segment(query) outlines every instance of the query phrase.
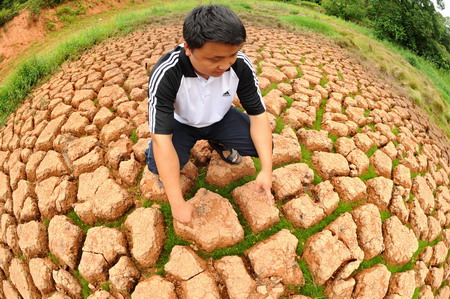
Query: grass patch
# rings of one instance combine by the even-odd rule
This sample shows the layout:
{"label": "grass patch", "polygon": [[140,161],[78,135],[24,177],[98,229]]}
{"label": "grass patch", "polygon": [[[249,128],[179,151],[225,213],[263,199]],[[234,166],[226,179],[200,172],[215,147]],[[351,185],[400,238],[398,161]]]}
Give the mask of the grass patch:
{"label": "grass patch", "polygon": [[312,169],[314,173],[314,177],[313,184],[316,185],[323,181],[323,178],[316,172],[311,159],[312,158],[313,152],[308,150],[306,146],[302,143],[301,144],[301,151],[302,157],[301,162],[306,164]]}
{"label": "grass patch", "polygon": [[366,154],[369,159],[378,149],[379,148],[375,145],[371,147]]}
{"label": "grass patch", "polygon": [[392,168],[393,168],[399,165],[399,160],[397,157],[392,163]]}
{"label": "grass patch", "polygon": [[364,112],[364,116],[367,117],[371,116],[370,115],[370,112],[372,111],[369,110],[365,110]]}
{"label": "grass patch", "polygon": [[135,129],[137,128],[133,129],[130,135],[130,140],[134,143],[132,144],[136,144],[138,141],[137,133],[137,129]]}
{"label": "grass patch", "polygon": [[[297,66],[296,65],[297,74],[298,72],[297,77],[300,78],[303,76],[303,73],[301,69]],[[299,61],[303,62],[307,59],[303,58]]]}
{"label": "grass patch", "polygon": [[49,251],[47,255],[51,261],[55,264],[59,266],[62,265],[62,264],[55,255],[50,252]]}
{"label": "grass patch", "polygon": [[394,126],[393,130],[392,128],[392,132],[396,137],[399,133],[399,131],[397,126]]}
{"label": "grass patch", "polygon": [[284,95],[283,94],[283,98],[286,100],[287,104],[286,108],[282,111],[284,112],[291,107],[292,104],[295,100],[288,96]]}
{"label": "grass patch", "polygon": [[380,213],[380,215],[382,222],[387,219],[391,217],[392,215],[389,211],[385,210],[381,210]]}
{"label": "grass patch", "polygon": [[101,219],[94,223],[94,227],[100,226],[104,226],[110,228],[118,228],[122,227],[122,225],[126,220],[129,215],[136,209],[134,208],[129,209],[124,215],[117,219],[113,221]]}
{"label": "grass patch", "polygon": [[86,9],[83,5],[79,4],[78,4],[75,9],[71,7],[67,6],[62,6],[56,9],[56,14],[59,20],[63,22],[72,22],[78,19],[80,15],[82,15],[86,13]]}
{"label": "grass patch", "polygon": [[319,20],[303,16],[292,15],[288,16],[281,16],[278,18],[282,21],[300,28],[315,32],[331,37],[336,37],[340,35],[340,34],[335,28],[328,24]]}
{"label": "grass patch", "polygon": [[303,253],[307,239],[313,235],[321,231],[329,224],[338,218],[343,213],[352,211],[353,209],[362,204],[362,201],[354,202],[349,202],[351,203],[340,201],[338,206],[332,213],[322,220],[317,224],[309,228],[305,229],[301,228],[295,229],[292,233],[296,236],[299,241],[297,249],[297,254],[300,255]]}
{"label": "grass patch", "polygon": [[74,273],[75,276],[78,280],[79,281],[82,288],[82,294],[83,298],[87,298],[91,293],[92,295],[92,291],[89,287],[89,282],[84,279],[79,272],[79,270],[75,270]]}
{"label": "grass patch", "polygon": [[311,272],[305,260],[303,259],[299,259],[298,264],[303,274],[305,280],[305,284],[300,290],[300,294],[314,298],[327,298],[324,294],[325,286],[319,286],[314,283],[313,277]]}
{"label": "grass patch", "polygon": [[274,132],[278,134],[280,134],[280,132],[284,129],[285,125],[282,118],[278,116],[276,116],[276,126]]}
{"label": "grass patch", "polygon": [[171,212],[170,204],[165,202],[151,202],[150,206],[156,203],[160,205],[160,210],[162,213],[165,220],[166,234],[166,238],[163,249],[157,263],[153,266],[157,269],[156,274],[161,275],[165,275],[164,265],[168,262],[171,251],[174,246],[179,245],[185,246],[189,245],[189,242],[177,236],[174,230],[173,223],[173,218]]}
{"label": "grass patch", "polygon": [[264,97],[266,95],[272,90],[277,88],[278,83],[271,83],[271,86],[270,84],[269,88],[266,89],[261,91],[262,96]]}
{"label": "grass patch", "polygon": [[325,111],[325,106],[327,102],[328,101],[324,99],[321,104],[319,108],[316,113],[316,119],[313,124],[313,128],[319,131],[322,129],[321,125],[323,117],[323,115]]}
{"label": "grass patch", "polygon": [[344,80],[343,74],[339,71],[337,72],[339,80],[342,81]]}
{"label": "grass patch", "polygon": [[76,225],[82,229],[86,232],[92,227],[90,226],[85,224],[79,217],[74,210],[71,210],[67,215],[67,217],[72,219]]}
{"label": "grass patch", "polygon": [[357,271],[369,268],[375,265],[380,263],[385,265],[391,273],[396,273],[411,270],[414,268],[414,265],[421,252],[428,246],[434,246],[440,241],[441,237],[439,237],[432,242],[422,241],[424,240],[419,240],[419,246],[417,251],[413,255],[411,259],[406,264],[402,265],[392,265],[387,262],[381,255],[379,255],[370,260],[364,260],[359,267]]}
{"label": "grass patch", "polygon": [[339,137],[339,136],[329,133],[328,137],[334,142],[332,143],[335,143]]}
{"label": "grass patch", "polygon": [[418,172],[411,172],[410,175],[411,179],[415,178],[416,177],[421,173]]}
{"label": "grass patch", "polygon": [[268,229],[265,230],[256,234],[250,232],[246,232],[243,241],[233,246],[224,248],[217,249],[210,253],[203,252],[199,252],[199,255],[203,258],[212,258],[216,260],[229,255],[244,255],[244,252],[249,249],[255,244],[268,238],[283,229],[293,230],[293,225],[284,218],[285,217],[280,217],[280,221]]}
{"label": "grass patch", "polygon": [[110,282],[106,282],[101,285],[101,289],[106,291],[109,292],[110,290]]}
{"label": "grass patch", "polygon": [[366,181],[373,178],[378,177],[378,175],[376,173],[372,164],[370,164],[369,167],[368,171],[360,176],[360,178],[362,181]]}

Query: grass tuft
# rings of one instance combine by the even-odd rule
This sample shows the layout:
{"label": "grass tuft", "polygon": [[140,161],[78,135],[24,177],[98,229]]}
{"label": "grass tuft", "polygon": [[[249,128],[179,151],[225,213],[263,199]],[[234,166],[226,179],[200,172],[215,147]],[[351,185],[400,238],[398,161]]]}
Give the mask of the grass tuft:
{"label": "grass tuft", "polygon": [[132,144],[136,144],[138,142],[137,131],[136,129],[133,129],[130,135],[130,140],[134,143]]}
{"label": "grass tuft", "polygon": [[280,132],[284,129],[285,125],[285,124],[282,118],[278,116],[276,116],[276,126],[274,132],[278,134],[280,134]]}
{"label": "grass tuft", "polygon": [[300,294],[314,298],[327,298],[324,294],[325,287],[316,285],[314,282],[312,274],[305,260],[303,259],[298,259],[298,264],[303,274],[305,280],[305,284],[300,290]]}
{"label": "grass tuft", "polygon": [[368,171],[360,176],[360,178],[362,181],[366,181],[373,178],[378,177],[378,175],[376,173],[372,164],[370,164],[369,167]]}
{"label": "grass tuft", "polygon": [[332,37],[336,37],[340,35],[340,34],[335,28],[328,24],[319,20],[303,16],[290,15],[288,16],[281,16],[278,18],[282,21],[300,28],[323,34],[324,35]]}
{"label": "grass tuft", "polygon": [[366,154],[369,159],[378,149],[379,148],[375,145],[371,147]]}
{"label": "grass tuft", "polygon": [[79,226],[85,232],[86,232],[92,227],[90,226],[85,224],[79,217],[74,210],[71,210],[67,215],[67,217],[73,219],[73,220],[77,226]]}
{"label": "grass tuft", "polygon": [[92,295],[92,291],[89,287],[89,282],[85,280],[81,274],[80,275],[79,270],[75,270],[74,273],[75,276],[78,280],[79,281],[82,288],[82,292],[83,298],[87,298],[91,293]]}
{"label": "grass tuft", "polygon": [[316,113],[316,119],[313,124],[313,128],[318,131],[320,131],[322,128],[322,123],[323,115],[325,112],[325,106],[327,102],[327,100],[323,99],[320,106]]}

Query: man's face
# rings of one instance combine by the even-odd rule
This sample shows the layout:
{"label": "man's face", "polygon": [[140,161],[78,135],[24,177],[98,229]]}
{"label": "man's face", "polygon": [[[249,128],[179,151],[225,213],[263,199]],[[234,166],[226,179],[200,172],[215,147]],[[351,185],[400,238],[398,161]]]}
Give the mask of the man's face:
{"label": "man's face", "polygon": [[200,48],[191,50],[185,42],[185,48],[186,54],[189,58],[197,74],[207,79],[211,76],[214,77],[219,77],[236,61],[238,52],[242,45],[236,46],[218,42],[212,42],[208,41]]}

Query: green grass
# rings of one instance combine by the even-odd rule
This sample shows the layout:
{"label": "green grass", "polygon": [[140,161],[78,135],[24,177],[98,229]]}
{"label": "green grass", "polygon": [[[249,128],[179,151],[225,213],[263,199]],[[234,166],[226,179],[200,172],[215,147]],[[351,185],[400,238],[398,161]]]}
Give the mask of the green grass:
{"label": "green grass", "polygon": [[282,118],[278,116],[276,116],[276,126],[274,132],[278,134],[283,130],[285,126],[284,122]]}
{"label": "green grass", "polygon": [[372,164],[370,164],[369,167],[368,171],[360,176],[360,178],[362,181],[366,181],[373,178],[378,177]]}
{"label": "green grass", "polygon": [[101,289],[109,292],[110,290],[110,282],[106,282],[101,285]]}
{"label": "green grass", "polygon": [[82,294],[83,298],[87,298],[91,293],[92,295],[92,291],[89,287],[89,282],[86,281],[79,272],[78,270],[75,270],[74,273],[75,276],[78,280],[79,281],[82,288]]}
{"label": "green grass", "polygon": [[336,142],[339,137],[340,136],[335,135],[330,133],[328,136],[333,142],[333,143]]}
{"label": "green grass", "polygon": [[78,226],[86,232],[91,228],[94,227],[103,226],[111,228],[120,228],[127,218],[135,209],[136,208],[131,208],[133,209],[128,210],[124,215],[113,221],[109,220],[101,219],[95,222],[92,226],[85,224],[73,210],[68,213],[66,217],[73,219],[73,220],[77,226]]}
{"label": "green grass", "polygon": [[271,83],[271,86],[270,84],[269,88],[266,89],[261,91],[261,93],[263,97],[268,94],[271,90],[276,89],[278,85],[278,83]]}
{"label": "green grass", "polygon": [[50,252],[49,251],[47,255],[49,258],[54,264],[59,266],[62,265],[62,264],[55,255]]}
{"label": "green grass", "polygon": [[313,154],[313,152],[308,150],[306,146],[302,143],[301,144],[301,151],[302,157],[301,162],[306,164],[312,169],[314,173],[314,177],[313,184],[316,185],[323,181],[323,178],[316,172],[313,164],[311,159]]}
{"label": "green grass", "polygon": [[405,271],[412,270],[417,259],[422,251],[428,246],[433,246],[437,244],[441,239],[439,236],[437,239],[432,242],[429,242],[421,240],[418,241],[419,245],[418,249],[413,255],[411,259],[404,265],[392,265],[387,262],[381,255],[375,257],[370,260],[364,260],[360,265],[356,272],[369,268],[375,265],[380,263],[386,265],[387,269],[392,273],[404,272]]}
{"label": "green grass", "polygon": [[314,298],[327,298],[324,294],[325,287],[316,285],[314,282],[312,274],[305,260],[303,259],[299,259],[298,264],[300,268],[302,271],[305,281],[305,285],[301,288],[300,289],[300,294]]}
{"label": "green grass", "polygon": [[392,168],[393,168],[399,165],[399,160],[397,157],[392,163]]}
{"label": "green grass", "polygon": [[159,204],[161,208],[160,209],[163,215],[165,222],[166,232],[165,230],[166,238],[162,251],[162,252],[157,262],[153,267],[157,269],[156,274],[160,275],[164,275],[165,271],[163,266],[168,262],[169,258],[171,252],[173,247],[177,245],[182,245],[184,246],[189,245],[189,242],[177,236],[174,230],[173,223],[173,218],[171,212],[170,204],[165,202],[149,202],[148,207],[149,207],[155,203]]}
{"label": "green grass", "polygon": [[63,22],[72,22],[78,19],[80,15],[82,15],[86,13],[86,8],[82,5],[80,4],[79,3],[75,9],[71,7],[67,6],[62,6],[56,9],[56,14],[59,20]]}
{"label": "green grass", "polygon": [[297,254],[300,255],[303,253],[306,244],[306,240],[313,235],[321,231],[329,224],[338,218],[342,214],[351,211],[362,203],[361,201],[357,202],[351,202],[351,203],[340,201],[337,208],[333,212],[318,223],[310,228],[305,229],[299,228],[295,229],[292,233],[296,236],[299,241],[299,244],[297,248]]}
{"label": "green grass", "polygon": [[324,101],[323,99],[319,108],[316,112],[316,119],[313,124],[313,128],[319,131],[322,129],[321,123],[322,124],[323,115],[325,112],[325,106],[327,102],[328,101],[324,99]]}
{"label": "green grass", "polygon": [[220,248],[215,250],[210,253],[202,252],[198,252],[202,258],[212,258],[216,260],[229,255],[238,255],[243,256],[245,251],[249,249],[257,243],[266,239],[283,229],[287,229],[291,230],[293,228],[292,224],[287,221],[284,217],[280,217],[280,221],[269,228],[261,232],[254,234],[249,231],[247,231],[244,226],[245,234],[244,239],[236,245],[224,248]]}
{"label": "green grass", "polygon": [[380,215],[382,222],[387,219],[391,217],[392,215],[389,211],[385,210],[380,210]]}
{"label": "green grass", "polygon": [[392,132],[396,137],[399,133],[399,131],[397,126],[394,126],[393,130],[392,128]]}
{"label": "green grass", "polygon": [[90,226],[85,224],[79,217],[74,210],[71,210],[67,215],[67,217],[73,219],[74,223],[82,229],[83,229],[84,232],[86,232],[92,227]]}
{"label": "green grass", "polygon": [[284,22],[288,23],[306,30],[308,30],[325,35],[331,37],[336,37],[340,35],[340,34],[334,27],[330,25],[325,22],[313,18],[302,16],[292,15],[287,16],[280,16],[279,19]]}
{"label": "green grass", "polygon": [[325,73],[323,73],[322,76],[320,83],[320,86],[324,87],[328,82],[327,77]]}
{"label": "green grass", "polygon": [[375,145],[371,147],[366,154],[369,159],[378,149],[379,148]]}
{"label": "green grass", "polygon": [[135,129],[133,129],[130,135],[130,140],[134,143],[132,144],[136,144],[138,140],[137,134],[137,130]]}

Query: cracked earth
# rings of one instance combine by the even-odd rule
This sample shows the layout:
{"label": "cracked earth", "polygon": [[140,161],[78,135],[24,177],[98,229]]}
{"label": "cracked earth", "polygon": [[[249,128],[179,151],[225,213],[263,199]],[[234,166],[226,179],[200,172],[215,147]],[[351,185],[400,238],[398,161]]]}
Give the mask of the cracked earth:
{"label": "cracked earth", "polygon": [[[248,43],[242,48],[255,65],[274,133],[273,199],[253,195],[253,180],[258,164],[247,156],[239,166],[228,165],[212,152],[206,141],[199,141],[192,151],[192,159],[182,171],[183,191],[195,209],[191,226],[171,221],[162,208],[168,204],[164,191],[145,165],[144,151],[150,138],[147,126],[147,92],[148,72],[161,56],[182,41],[179,26],[148,29],[102,43],[86,53],[78,61],[70,62],[32,94],[0,130],[0,298],[83,298],[84,280],[92,292],[89,298],[309,298],[294,292],[306,283],[324,287],[324,294],[332,298],[411,298],[418,287],[421,298],[449,298],[450,194],[450,147],[447,139],[411,102],[340,47],[319,36],[248,26]],[[184,244],[165,247],[174,238],[175,234]],[[243,248],[239,254],[226,254],[228,248]],[[312,232],[300,243],[301,231]],[[245,240],[259,235],[249,246]],[[401,271],[391,270],[403,266]]]}

